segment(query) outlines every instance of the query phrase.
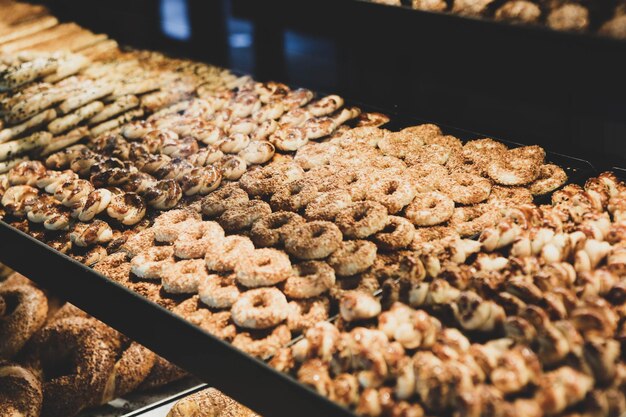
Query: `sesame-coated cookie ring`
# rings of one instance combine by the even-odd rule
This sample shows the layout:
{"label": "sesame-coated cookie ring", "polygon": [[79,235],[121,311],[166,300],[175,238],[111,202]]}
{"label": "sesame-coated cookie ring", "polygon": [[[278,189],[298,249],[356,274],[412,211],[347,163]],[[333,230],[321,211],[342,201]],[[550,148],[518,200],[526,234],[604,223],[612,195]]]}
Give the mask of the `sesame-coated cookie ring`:
{"label": "sesame-coated cookie ring", "polygon": [[333,223],[325,221],[315,221],[296,226],[290,229],[285,237],[285,250],[291,255],[297,258],[306,260],[313,259],[322,259],[328,256],[338,249],[342,240],[342,234],[338,227]]}
{"label": "sesame-coated cookie ring", "polygon": [[284,294],[274,287],[249,290],[242,294],[232,307],[231,312],[233,320],[239,326],[252,329],[266,329],[276,326],[282,322],[287,318],[288,310],[288,304]]}

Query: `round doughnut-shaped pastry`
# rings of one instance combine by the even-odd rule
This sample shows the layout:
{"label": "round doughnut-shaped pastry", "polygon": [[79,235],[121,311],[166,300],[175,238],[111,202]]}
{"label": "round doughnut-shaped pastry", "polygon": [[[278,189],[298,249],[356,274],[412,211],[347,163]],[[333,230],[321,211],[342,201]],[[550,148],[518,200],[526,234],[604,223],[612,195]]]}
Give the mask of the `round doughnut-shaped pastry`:
{"label": "round doughnut-shaped pastry", "polygon": [[166,212],[157,217],[155,220],[152,228],[154,232],[154,239],[158,242],[174,242],[178,237],[183,232],[192,225],[200,222],[201,218],[200,214],[193,210],[189,209],[180,209]]}
{"label": "round doughnut-shaped pastry", "polygon": [[309,170],[317,166],[329,165],[334,157],[339,154],[339,149],[336,145],[326,142],[320,143],[311,143],[299,148],[293,160],[300,165],[304,170]]}
{"label": "round doughnut-shaped pastry", "polygon": [[238,261],[235,266],[235,272],[237,281],[242,285],[251,288],[275,285],[287,279],[291,273],[291,263],[288,256],[284,252],[268,248],[256,249]]}
{"label": "round doughnut-shaped pastry", "polygon": [[563,169],[553,164],[545,164],[540,167],[538,178],[528,186],[529,191],[534,195],[545,195],[561,187],[567,180],[567,175]]}
{"label": "round doughnut-shaped pastry", "polygon": [[[116,360],[116,351],[113,343],[110,343],[113,331],[107,332],[93,319],[77,317],[70,317],[55,321],[38,332],[29,343],[23,355],[24,362],[28,368],[36,371],[43,381],[43,390],[44,396],[42,416],[72,416],[78,414],[82,409],[101,403],[108,379],[113,371]],[[64,371],[59,374],[59,369]]]}
{"label": "round doughnut-shaped pastry", "polygon": [[289,297],[295,299],[305,299],[320,296],[332,288],[335,283],[335,270],[325,262],[321,261],[308,261],[293,266],[293,274],[284,282],[283,292]]}
{"label": "round doughnut-shaped pastry", "polygon": [[202,213],[210,218],[216,217],[222,214],[227,208],[236,206],[249,200],[248,194],[236,184],[232,183],[221,186],[222,187],[206,196],[202,201],[201,206]]}
{"label": "round doughnut-shaped pastry", "polygon": [[292,211],[296,212],[304,208],[319,196],[317,183],[307,178],[302,178],[282,185],[276,188],[270,200],[270,204],[273,209],[278,211],[282,210],[287,211]]}
{"label": "round doughnut-shaped pastry", "polygon": [[384,178],[375,182],[370,188],[366,198],[379,203],[386,207],[389,214],[394,214],[400,211],[413,200],[415,193],[415,189],[408,180],[402,179]]}
{"label": "round doughnut-shaped pastry", "polygon": [[206,166],[204,167],[194,168],[182,177],[180,181],[182,192],[187,196],[196,194],[205,195],[217,189],[221,183],[222,177],[222,172],[213,166]]}
{"label": "round doughnut-shaped pastry", "polygon": [[257,247],[266,247],[277,246],[283,243],[285,233],[292,227],[306,222],[302,217],[295,213],[287,211],[278,211],[262,218],[255,222],[251,228],[250,237]]}
{"label": "round doughnut-shaped pastry", "polygon": [[220,244],[210,245],[207,249],[205,257],[205,261],[208,269],[212,271],[225,272],[233,271],[239,260],[247,256],[255,250],[254,246],[251,240],[247,237],[235,235],[231,235],[224,238]]}
{"label": "round doughnut-shaped pastry", "polygon": [[156,361],[156,355],[152,352],[138,343],[128,340],[124,340],[121,354],[116,362],[112,373],[109,378],[105,392],[100,402],[103,404],[134,391],[148,376]]}
{"label": "round doughnut-shaped pastry", "polygon": [[206,254],[207,248],[211,245],[219,244],[225,237],[224,231],[217,222],[207,221],[193,224],[178,236],[174,244],[174,255],[180,259],[193,259],[204,258]]}
{"label": "round doughnut-shaped pastry", "polygon": [[432,191],[417,194],[412,203],[406,208],[405,213],[406,217],[414,224],[418,226],[431,226],[443,223],[452,217],[454,210],[454,201],[447,196],[441,193]]}
{"label": "round doughnut-shaped pastry", "polygon": [[248,194],[256,196],[259,195],[270,195],[281,185],[300,179],[304,176],[304,171],[299,165],[292,162],[281,162],[272,164],[250,171],[240,179],[240,185]]}
{"label": "round doughnut-shaped pastry", "polygon": [[330,221],[336,218],[338,214],[347,208],[352,204],[352,195],[346,190],[336,190],[320,194],[306,206],[304,215],[309,220],[326,220]]}
{"label": "round doughnut-shaped pastry", "polygon": [[339,248],[343,237],[339,228],[333,223],[325,221],[313,221],[290,228],[285,235],[284,240],[285,250],[291,255],[303,260],[320,259],[325,258]]}
{"label": "round doughnut-shaped pastry", "polygon": [[421,251],[426,246],[431,248],[433,244],[445,239],[455,240],[460,238],[459,234],[453,228],[446,226],[430,226],[426,227],[416,228],[414,238],[409,248],[416,251]]}
{"label": "round doughnut-shaped pastry", "polygon": [[294,300],[289,302],[289,310],[287,318],[287,325],[292,332],[302,333],[303,332],[319,323],[327,321],[329,317],[330,305],[330,300],[326,297],[317,297],[300,300]]}
{"label": "round doughnut-shaped pastry", "polygon": [[451,135],[431,135],[424,137],[424,145],[438,145],[446,148],[452,152],[460,152],[463,148],[463,144],[461,140]]}
{"label": "round doughnut-shaped pastry", "polygon": [[428,145],[424,145],[413,152],[406,155],[405,162],[409,165],[413,165],[427,163],[432,163],[440,165],[445,165],[453,151],[447,147],[437,144],[432,144]]}
{"label": "round doughnut-shaped pastry", "polygon": [[238,155],[245,160],[248,164],[252,165],[259,164],[263,164],[271,160],[275,153],[275,149],[274,145],[267,141],[263,140],[250,142]]}
{"label": "round doughnut-shaped pastry", "polygon": [[237,300],[240,294],[239,289],[236,284],[236,279],[235,275],[223,276],[213,274],[199,283],[198,294],[201,301],[208,306],[212,308],[216,308],[220,309],[225,308],[230,308]]}
{"label": "round doughnut-shaped pastry", "polygon": [[486,228],[494,225],[499,220],[500,215],[496,207],[484,204],[483,205],[460,207],[455,208],[452,216],[450,219],[450,227],[457,231],[461,237],[467,237],[476,235]]}
{"label": "round doughnut-shaped pastry", "polygon": [[43,292],[31,285],[9,285],[0,287],[0,336],[0,357],[5,358],[11,358],[18,352],[31,337],[45,322],[48,311],[48,304],[47,299]]}
{"label": "round doughnut-shaped pastry", "polygon": [[241,176],[245,173],[247,169],[247,165],[246,161],[242,158],[238,156],[234,155],[226,155],[218,162],[216,164],[220,169],[222,173],[223,178],[227,180],[235,181],[241,178]]}
{"label": "round doughnut-shaped pastry", "polygon": [[208,277],[207,267],[204,261],[200,259],[192,259],[188,260],[183,260],[170,264],[164,269],[161,283],[165,291],[171,294],[192,294],[197,292],[199,284]]}
{"label": "round doughnut-shaped pastry", "polygon": [[110,203],[107,208],[107,214],[112,218],[124,225],[132,225],[136,224],[145,216],[146,210],[146,204],[140,196],[134,193],[121,193],[113,196]]}
{"label": "round doughnut-shaped pastry", "polygon": [[166,269],[174,263],[174,248],[171,246],[153,246],[144,251],[137,254],[131,261],[131,272],[137,276],[144,279],[162,279]]}
{"label": "round doughnut-shaped pastry", "polygon": [[403,176],[409,180],[417,192],[425,192],[437,190],[442,179],[448,176],[448,172],[446,168],[438,164],[424,163],[426,164],[414,165],[408,168],[403,172]]}
{"label": "round doughnut-shaped pastry", "polygon": [[353,203],[343,211],[337,215],[335,221],[341,231],[346,238],[359,239],[366,238],[384,229],[387,222],[387,210],[382,204],[372,201],[362,201]]}
{"label": "round doughnut-shaped pastry", "polygon": [[292,336],[287,325],[283,324],[272,329],[264,331],[244,332],[238,333],[235,337],[232,343],[235,347],[255,357],[265,360],[275,355],[290,342]]}
{"label": "round doughnut-shaped pastry", "polygon": [[41,412],[43,397],[41,382],[31,371],[15,363],[0,360],[0,415],[10,417],[39,417]]}
{"label": "round doughnut-shaped pastry", "polygon": [[276,288],[271,287],[269,288],[260,288],[251,290],[244,292],[234,304],[231,309],[232,319],[238,326],[253,329],[267,329],[278,325],[286,320],[288,312],[288,305],[286,297],[281,291]]}
{"label": "round doughnut-shaped pastry", "polygon": [[449,175],[441,180],[439,184],[440,191],[446,194],[456,203],[468,205],[473,204],[477,204],[484,201],[488,198],[491,191],[491,181],[485,178],[467,173],[461,173],[457,172]]}
{"label": "round doughnut-shaped pastry", "polygon": [[150,207],[153,207],[158,210],[168,210],[175,207],[183,196],[183,191],[177,181],[172,179],[165,180],[159,180],[151,187],[146,190],[143,195]]}
{"label": "round doughnut-shaped pastry", "polygon": [[228,232],[233,232],[249,228],[256,222],[272,213],[271,207],[263,201],[259,200],[249,200],[238,205],[227,209],[221,215],[218,219],[219,224]]}
{"label": "round doughnut-shaped pastry", "polygon": [[495,185],[491,188],[491,192],[487,201],[489,203],[505,203],[517,205],[529,204],[533,202],[533,196],[527,187],[511,187]]}
{"label": "round doughnut-shaped pastry", "polygon": [[386,225],[382,230],[373,236],[373,240],[380,248],[387,250],[395,250],[408,247],[414,239],[415,232],[415,228],[411,222],[403,217],[395,216],[388,216]]}
{"label": "round doughnut-shaped pastry", "polygon": [[351,276],[363,272],[373,265],[376,259],[377,249],[375,244],[366,240],[350,240],[348,241],[343,241],[340,247],[329,257],[328,262],[338,276]]}
{"label": "round doughnut-shaped pastry", "polygon": [[425,124],[406,128],[398,132],[391,132],[380,139],[377,144],[383,154],[400,158],[403,158],[419,149],[424,143],[424,138],[433,135],[441,135],[441,131],[437,126]]}
{"label": "round doughnut-shaped pastry", "polygon": [[507,185],[511,186],[528,184],[537,178],[545,157],[545,151],[541,148],[537,146],[525,146],[518,148],[512,149],[491,161],[487,166],[487,173],[492,180],[501,185]]}
{"label": "round doughnut-shaped pastry", "polygon": [[485,138],[481,139],[477,139],[466,142],[463,146],[463,150],[474,159],[476,158],[484,160],[500,155],[507,151],[508,149],[506,145],[502,143],[489,138]]}

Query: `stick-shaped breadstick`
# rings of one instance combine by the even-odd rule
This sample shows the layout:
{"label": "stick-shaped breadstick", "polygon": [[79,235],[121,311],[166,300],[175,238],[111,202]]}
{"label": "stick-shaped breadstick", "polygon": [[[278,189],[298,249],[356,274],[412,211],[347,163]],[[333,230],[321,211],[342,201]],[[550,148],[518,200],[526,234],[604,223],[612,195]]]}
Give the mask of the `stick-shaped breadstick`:
{"label": "stick-shaped breadstick", "polygon": [[56,117],[56,111],[53,109],[48,109],[26,121],[26,122],[4,129],[0,131],[0,143],[6,142],[22,134],[28,130],[52,120]]}
{"label": "stick-shaped breadstick", "polygon": [[90,132],[92,136],[97,136],[108,131],[116,128],[134,119],[134,118],[141,117],[144,113],[142,109],[136,109],[127,112],[115,118],[95,126],[91,128]]}
{"label": "stick-shaped breadstick", "polygon": [[87,127],[83,126],[72,130],[64,135],[55,137],[51,140],[49,144],[44,147],[41,151],[40,156],[46,156],[65,148],[74,144],[81,140],[83,138],[89,135],[89,131]]}
{"label": "stick-shaped breadstick", "polygon": [[91,125],[101,123],[111,118],[136,107],[139,105],[139,99],[134,95],[128,95],[120,97],[113,102],[107,105],[97,114],[91,118],[87,123]]}
{"label": "stick-shaped breadstick", "polygon": [[5,161],[12,158],[17,155],[19,155],[34,149],[44,147],[51,141],[52,135],[48,132],[37,132],[27,137],[22,139],[0,144],[0,161]]}

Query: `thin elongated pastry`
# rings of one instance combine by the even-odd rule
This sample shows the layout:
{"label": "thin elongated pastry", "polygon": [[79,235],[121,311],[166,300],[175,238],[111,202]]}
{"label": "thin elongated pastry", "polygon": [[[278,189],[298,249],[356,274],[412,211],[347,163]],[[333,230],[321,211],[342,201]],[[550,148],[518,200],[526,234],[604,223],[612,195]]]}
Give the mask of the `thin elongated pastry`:
{"label": "thin elongated pastry", "polygon": [[44,147],[51,141],[52,135],[48,132],[37,132],[27,137],[22,139],[0,144],[0,161],[5,161],[17,155],[19,155],[34,149]]}
{"label": "thin elongated pastry", "polygon": [[113,102],[107,105],[97,114],[87,121],[91,125],[101,123],[111,118],[134,108],[139,105],[139,99],[134,95],[126,95],[118,98]]}
{"label": "thin elongated pastry", "polygon": [[127,83],[123,82],[118,85],[115,89],[113,93],[113,97],[118,97],[128,95],[137,95],[142,94],[159,89],[160,83],[157,77],[149,78]]}
{"label": "thin elongated pastry", "polygon": [[46,16],[33,20],[14,26],[11,26],[9,31],[0,35],[0,45],[10,42],[17,39],[22,38],[53,27],[58,25],[58,19],[53,16]]}
{"label": "thin elongated pastry", "polygon": [[115,56],[120,52],[118,43],[114,40],[106,40],[76,51],[93,60],[98,60],[106,58],[111,58]]}
{"label": "thin elongated pastry", "polygon": [[89,129],[85,126],[80,127],[70,131],[64,135],[55,137],[51,140],[49,144],[44,147],[41,151],[40,156],[46,156],[77,143],[79,141],[83,138],[89,135]]}
{"label": "thin elongated pastry", "polygon": [[15,138],[22,134],[28,130],[43,124],[49,121],[54,120],[57,115],[55,109],[48,109],[30,119],[23,123],[4,129],[0,131],[0,143],[3,143]]}
{"label": "thin elongated pastry", "polygon": [[75,127],[83,121],[92,117],[100,112],[104,108],[104,104],[99,101],[94,101],[65,116],[58,118],[48,124],[48,130],[55,135],[66,131]]}
{"label": "thin elongated pastry", "polygon": [[40,43],[48,41],[52,39],[58,38],[67,34],[79,32],[82,28],[74,23],[66,23],[64,24],[60,24],[49,29],[44,30],[27,37],[18,39],[4,44],[5,45],[0,46],[0,51],[4,53],[11,53],[31,48],[31,47]]}
{"label": "thin elongated pastry", "polygon": [[53,83],[57,82],[70,76],[76,74],[80,71],[85,68],[89,65],[91,61],[86,57],[82,55],[76,54],[72,54],[65,57],[60,60],[56,72],[47,76],[43,80],[44,82]]}
{"label": "thin elongated pastry", "polygon": [[33,19],[42,15],[47,14],[47,10],[45,6],[22,3],[15,3],[11,2],[1,8],[0,12],[4,13],[0,34],[9,29],[4,26],[10,27]]}
{"label": "thin elongated pastry", "polygon": [[69,97],[59,105],[59,110],[64,114],[68,113],[93,101],[106,96],[112,93],[114,89],[113,85],[106,83],[91,86],[82,92]]}
{"label": "thin elongated pastry", "polygon": [[22,100],[15,104],[5,116],[5,122],[12,124],[19,123],[25,121],[46,109],[66,99],[71,92],[71,89],[64,89],[50,88],[50,89],[34,94],[31,96]]}
{"label": "thin elongated pastry", "polygon": [[51,58],[40,58],[32,61],[26,62],[19,65],[13,66],[6,69],[0,73],[0,91],[11,90],[19,86],[35,80],[36,79],[55,72],[58,67],[57,59]]}
{"label": "thin elongated pastry", "polygon": [[82,30],[81,32],[68,34],[61,37],[52,39],[48,41],[38,44],[29,49],[36,51],[40,51],[44,52],[49,51],[69,51],[74,52],[107,39],[108,37],[104,34],[99,34],[97,35],[87,30]]}
{"label": "thin elongated pastry", "polygon": [[115,118],[102,123],[95,126],[90,130],[91,135],[97,136],[103,133],[121,126],[126,123],[136,118],[143,116],[144,112],[143,109],[136,109],[127,112]]}

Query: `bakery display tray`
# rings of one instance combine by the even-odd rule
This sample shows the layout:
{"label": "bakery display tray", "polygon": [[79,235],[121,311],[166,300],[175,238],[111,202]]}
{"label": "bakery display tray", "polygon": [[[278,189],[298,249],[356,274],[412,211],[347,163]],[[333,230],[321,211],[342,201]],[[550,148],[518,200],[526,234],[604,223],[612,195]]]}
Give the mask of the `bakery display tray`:
{"label": "bakery display tray", "polygon": [[[261,414],[282,417],[353,416],[352,412],[332,402],[311,389],[299,383],[292,377],[274,370],[265,363],[248,355],[163,308],[28,235],[0,220],[0,261],[65,299],[100,320],[184,369],[197,378]],[[560,165],[567,170],[572,182],[582,183],[596,172],[594,167],[584,160],[548,152],[546,159]],[[380,111],[391,116],[392,122],[385,126],[394,130],[428,121],[387,111],[347,99],[348,104],[359,106],[363,111]],[[442,126],[443,132],[467,140],[485,136],[478,133]],[[508,141],[509,146],[519,145]]]}

